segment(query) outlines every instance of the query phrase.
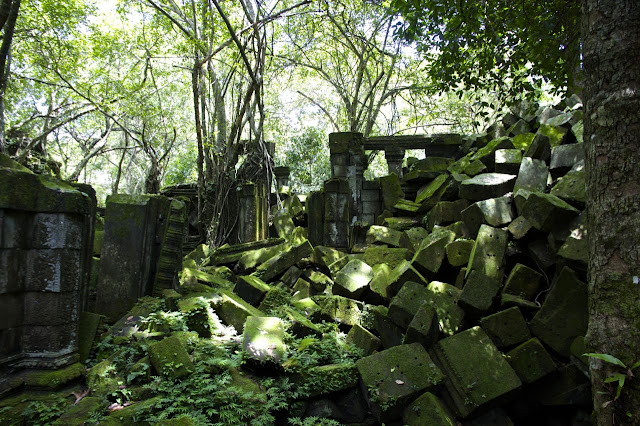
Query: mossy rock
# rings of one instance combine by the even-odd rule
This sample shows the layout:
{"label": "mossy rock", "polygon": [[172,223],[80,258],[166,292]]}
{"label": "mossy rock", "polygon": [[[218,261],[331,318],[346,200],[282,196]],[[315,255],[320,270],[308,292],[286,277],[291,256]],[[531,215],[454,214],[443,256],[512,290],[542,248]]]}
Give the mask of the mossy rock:
{"label": "mossy rock", "polygon": [[194,371],[194,366],[182,341],[177,336],[168,337],[159,342],[152,344],[148,349],[150,359],[152,364],[157,371],[163,374],[178,378],[183,377]]}
{"label": "mossy rock", "polygon": [[24,374],[24,381],[26,386],[39,389],[44,388],[53,390],[61,387],[83,376],[85,372],[85,369],[83,365],[79,363],[75,363],[71,365],[57,370],[33,370],[29,371]]}
{"label": "mossy rock", "polygon": [[101,420],[101,425],[113,426],[117,425],[124,426],[144,426],[152,424],[144,420],[147,417],[155,411],[155,407],[160,401],[162,397],[155,397],[144,401],[136,402],[119,410],[111,412],[107,417]]}
{"label": "mossy rock", "polygon": [[86,374],[87,385],[93,394],[100,395],[108,394],[118,389],[118,387],[125,384],[125,380],[118,373],[114,364],[111,359],[107,358],[98,363],[88,370]]}
{"label": "mossy rock", "polygon": [[329,394],[335,392],[351,388],[358,384],[358,371],[355,364],[350,363],[344,364],[333,364],[313,367],[304,372],[296,381],[306,386],[310,392],[309,396],[312,397]]}
{"label": "mossy rock", "polygon": [[105,400],[99,397],[84,397],[76,405],[71,405],[67,411],[52,424],[55,426],[81,426],[87,424],[87,421],[96,413],[105,409],[107,404]]}

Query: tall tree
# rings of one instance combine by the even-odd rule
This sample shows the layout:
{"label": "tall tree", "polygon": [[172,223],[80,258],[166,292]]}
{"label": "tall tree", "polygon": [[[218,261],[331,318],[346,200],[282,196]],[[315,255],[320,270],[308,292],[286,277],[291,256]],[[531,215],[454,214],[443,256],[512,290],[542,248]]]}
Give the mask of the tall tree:
{"label": "tall tree", "polygon": [[[636,0],[583,0],[582,24],[585,89],[584,139],[586,151],[587,201],[589,240],[589,313],[588,345],[591,351],[613,355],[629,367],[640,360],[640,226],[640,171],[638,167],[640,143],[640,3]],[[618,366],[591,359],[590,368],[597,425],[640,424],[640,379]],[[607,378],[614,374],[623,374],[626,378],[620,397],[615,399],[617,382],[606,383]]]}
{"label": "tall tree", "polygon": [[2,43],[0,46],[0,152],[4,152],[5,132],[4,107],[4,96],[6,89],[9,72],[10,72],[11,60],[10,54],[14,31],[20,7],[21,0],[2,0],[0,7],[0,28],[2,31]]}

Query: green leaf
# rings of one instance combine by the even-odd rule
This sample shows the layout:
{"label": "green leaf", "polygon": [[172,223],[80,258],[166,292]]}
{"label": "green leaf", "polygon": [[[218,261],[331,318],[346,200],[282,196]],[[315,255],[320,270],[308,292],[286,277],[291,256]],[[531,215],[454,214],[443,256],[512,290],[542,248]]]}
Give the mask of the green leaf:
{"label": "green leaf", "polygon": [[635,363],[629,368],[632,370],[633,370],[639,366],[640,366],[640,361],[639,361]]}
{"label": "green leaf", "polygon": [[599,359],[606,362],[616,365],[617,365],[626,369],[627,368],[625,364],[617,358],[613,356],[608,354],[596,353],[586,353],[582,356],[587,356]]}

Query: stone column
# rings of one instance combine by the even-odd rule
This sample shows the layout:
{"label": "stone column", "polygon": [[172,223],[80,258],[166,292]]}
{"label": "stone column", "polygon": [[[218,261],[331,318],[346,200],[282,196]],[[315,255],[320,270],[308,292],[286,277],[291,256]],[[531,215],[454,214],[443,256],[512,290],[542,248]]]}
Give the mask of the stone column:
{"label": "stone column", "polygon": [[392,147],[385,149],[385,157],[387,162],[389,174],[394,173],[401,179],[403,175],[402,166],[405,154],[405,150],[404,149]]}
{"label": "stone column", "polygon": [[308,241],[314,246],[324,244],[324,195],[322,191],[315,191],[308,195],[306,202],[306,208],[308,215]]}
{"label": "stone column", "polygon": [[268,211],[266,191],[266,186],[262,183],[244,183],[241,188],[238,194],[239,206],[239,211],[238,230],[240,243],[252,242],[262,240],[267,238],[268,230]]}
{"label": "stone column", "polygon": [[276,191],[279,192],[282,187],[289,187],[290,183],[290,168],[285,166],[281,166],[279,167],[274,167],[273,171],[276,179]]}

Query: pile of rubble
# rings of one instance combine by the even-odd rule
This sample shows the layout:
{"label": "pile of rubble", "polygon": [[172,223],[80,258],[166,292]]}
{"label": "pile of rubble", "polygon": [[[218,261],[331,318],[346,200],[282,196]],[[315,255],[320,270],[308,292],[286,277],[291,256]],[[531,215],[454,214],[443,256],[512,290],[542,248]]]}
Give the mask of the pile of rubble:
{"label": "pile of rubble", "polygon": [[[508,425],[512,424],[589,425],[591,394],[584,343],[587,321],[585,182],[580,102],[572,97],[555,108],[522,108],[506,115],[488,134],[465,139],[462,158],[409,159],[403,178],[393,174],[380,179],[385,210],[374,225],[362,228],[349,252],[310,244],[306,237],[304,197],[290,196],[273,216],[273,239],[213,249],[201,245],[183,259],[179,290],[163,290],[161,298],[144,298],[113,327],[101,329],[99,316],[83,319],[97,338],[84,343],[89,367],[86,377],[91,393],[58,419],[58,424],[79,424],[93,418],[101,424],[201,424],[311,424]],[[98,414],[110,403],[110,414]]]}

